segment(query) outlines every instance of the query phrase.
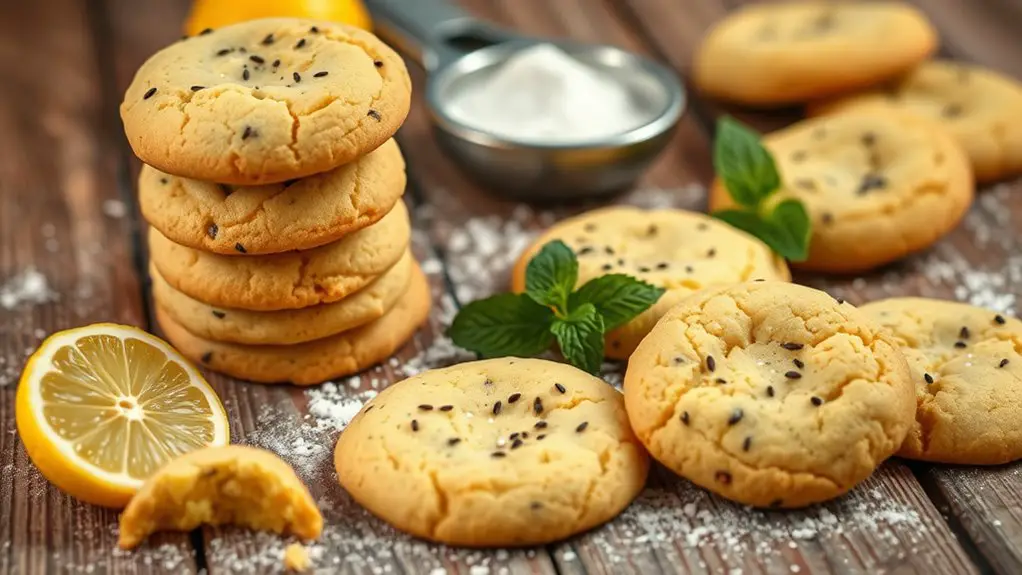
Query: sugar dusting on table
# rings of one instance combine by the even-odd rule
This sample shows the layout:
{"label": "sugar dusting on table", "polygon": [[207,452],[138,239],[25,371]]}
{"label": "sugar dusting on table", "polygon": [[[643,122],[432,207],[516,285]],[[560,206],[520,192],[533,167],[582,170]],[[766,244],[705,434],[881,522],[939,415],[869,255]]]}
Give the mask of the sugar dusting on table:
{"label": "sugar dusting on table", "polygon": [[0,305],[3,309],[10,310],[24,304],[40,304],[55,300],[58,296],[49,286],[46,276],[33,268],[29,267],[0,284]]}

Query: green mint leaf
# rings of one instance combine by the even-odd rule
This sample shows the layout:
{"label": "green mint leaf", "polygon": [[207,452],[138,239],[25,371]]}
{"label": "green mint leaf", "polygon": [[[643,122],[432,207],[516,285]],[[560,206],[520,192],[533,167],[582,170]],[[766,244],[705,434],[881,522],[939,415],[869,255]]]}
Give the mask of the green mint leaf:
{"label": "green mint leaf", "polygon": [[567,314],[568,297],[574,289],[578,276],[578,263],[574,252],[565,244],[558,239],[544,245],[540,252],[529,261],[526,270],[526,286],[525,293],[537,303],[553,307],[562,315]]}
{"label": "green mint leaf", "polygon": [[550,330],[555,316],[551,309],[535,302],[525,295],[505,293],[472,302],[461,309],[448,329],[447,334],[456,345],[487,357],[496,357],[508,355],[526,357],[538,355],[551,347],[554,337]]}
{"label": "green mint leaf", "polygon": [[780,202],[775,207],[769,218],[786,244],[784,249],[787,253],[778,252],[788,259],[794,261],[802,261],[807,260],[811,234],[811,221],[805,207],[799,200],[789,199]]}
{"label": "green mint leaf", "polygon": [[[785,258],[794,261],[805,261],[808,251],[808,243],[807,228],[795,229],[789,228],[790,222],[785,217],[797,222],[798,216],[792,213],[792,208],[788,207],[783,210],[780,219],[769,218],[765,219],[760,217],[757,213],[745,210],[721,210],[711,214],[734,227],[753,235],[765,243],[771,250]],[[804,213],[804,209],[798,201],[789,200],[794,204]]]}
{"label": "green mint leaf", "polygon": [[767,149],[761,144],[759,134],[729,116],[725,116],[718,120],[713,160],[715,171],[721,179],[733,200],[740,205],[752,208],[756,207],[780,187],[780,178],[774,159]]}
{"label": "green mint leaf", "polygon": [[659,300],[665,290],[624,274],[609,274],[592,279],[570,296],[570,308],[574,310],[583,304],[592,303],[603,319],[605,331],[609,331],[629,321],[647,309]]}
{"label": "green mint leaf", "polygon": [[604,354],[604,321],[592,303],[585,303],[573,310],[566,318],[556,318],[550,328],[558,343],[564,357],[573,365],[591,374],[598,375],[601,367]]}

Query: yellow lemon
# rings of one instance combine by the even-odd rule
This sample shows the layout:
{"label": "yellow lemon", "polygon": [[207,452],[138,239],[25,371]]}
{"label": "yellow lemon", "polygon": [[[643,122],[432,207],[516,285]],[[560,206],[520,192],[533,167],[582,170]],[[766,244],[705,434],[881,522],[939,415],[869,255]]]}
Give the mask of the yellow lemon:
{"label": "yellow lemon", "polygon": [[272,17],[296,17],[338,22],[369,30],[372,24],[368,12],[360,0],[197,0],[193,5],[185,27],[185,32],[189,35],[195,35],[207,28],[216,28],[247,20]]}
{"label": "yellow lemon", "polygon": [[208,446],[221,446],[230,443],[227,416],[217,395],[196,369],[165,341],[134,327],[103,323],[58,332],[45,340],[29,360],[20,380],[16,402],[16,425],[30,459],[47,479],[74,497],[87,502],[110,507],[123,507],[148,477],[168,461],[184,453]]}

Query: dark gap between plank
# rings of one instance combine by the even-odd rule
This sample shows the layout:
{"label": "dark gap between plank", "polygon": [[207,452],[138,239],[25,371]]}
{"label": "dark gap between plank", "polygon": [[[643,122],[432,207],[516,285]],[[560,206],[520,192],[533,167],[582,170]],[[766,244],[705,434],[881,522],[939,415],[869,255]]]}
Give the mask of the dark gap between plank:
{"label": "dark gap between plank", "polygon": [[[112,33],[109,7],[106,0],[87,3],[86,9],[89,27],[92,32],[94,55],[98,70],[101,101],[101,114],[103,133],[117,151],[116,158],[117,163],[115,176],[119,197],[126,207],[132,261],[139,280],[143,316],[146,329],[151,332],[155,324],[152,312],[147,258],[141,236],[142,225],[129,168],[132,156],[126,142],[120,134],[120,119],[116,103],[122,99],[118,90],[115,71],[111,65],[115,60],[110,40]],[[202,532],[197,529],[187,534],[194,551],[196,569],[199,573],[208,571]]]}

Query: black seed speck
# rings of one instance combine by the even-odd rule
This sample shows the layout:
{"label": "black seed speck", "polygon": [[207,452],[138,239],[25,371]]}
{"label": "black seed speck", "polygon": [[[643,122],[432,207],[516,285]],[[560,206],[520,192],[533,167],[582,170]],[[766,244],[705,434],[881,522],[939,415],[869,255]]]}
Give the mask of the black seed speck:
{"label": "black seed speck", "polygon": [[212,239],[216,239],[218,232],[218,227],[215,223],[209,225],[207,229],[207,235]]}
{"label": "black seed speck", "polygon": [[585,246],[581,248],[580,248],[576,255],[585,255],[592,252],[593,248],[590,246]]}
{"label": "black seed speck", "polygon": [[329,72],[327,71],[321,71],[316,73],[312,76],[319,78],[327,76]]}
{"label": "black seed speck", "polygon": [[510,447],[512,449],[516,449],[522,446],[524,442],[520,439],[515,439],[512,443]]}
{"label": "black seed speck", "polygon": [[206,364],[210,363],[211,360],[214,352],[210,351],[202,355],[200,359],[202,363]]}
{"label": "black seed speck", "polygon": [[305,46],[306,42],[307,41],[303,38],[302,38],[295,44],[294,49],[299,49]]}
{"label": "black seed speck", "polygon": [[497,415],[501,412],[502,406],[502,405],[501,401],[497,401],[493,406],[492,411],[493,415]]}
{"label": "black seed speck", "polygon": [[262,57],[254,54],[249,56],[249,60],[257,64],[264,64],[266,60]]}
{"label": "black seed speck", "polygon": [[511,434],[508,439],[513,441],[519,437],[519,432],[515,432]]}
{"label": "black seed speck", "polygon": [[272,63],[272,67],[274,68],[278,68],[280,66],[281,62],[279,59],[275,59]]}
{"label": "black seed speck", "polygon": [[543,507],[542,503],[537,501],[534,501],[530,503],[530,508],[533,510],[537,510],[542,508]]}
{"label": "black seed speck", "polygon": [[657,270],[664,270],[668,268],[669,264],[665,262],[661,262],[656,265]]}
{"label": "black seed speck", "polygon": [[439,411],[444,412],[448,412],[452,410],[453,410],[453,405],[444,405],[439,407]]}
{"label": "black seed speck", "polygon": [[506,457],[506,453],[500,451],[496,451],[496,452],[491,453],[491,457],[496,458],[502,458]]}
{"label": "black seed speck", "polygon": [[566,393],[566,388],[560,383],[555,383],[555,387],[559,393],[563,394]]}
{"label": "black seed speck", "polygon": [[367,116],[372,118],[377,121],[382,121],[382,117],[380,113],[377,111],[372,109],[367,112]]}
{"label": "black seed speck", "polygon": [[271,33],[264,37],[261,43],[264,45],[269,45],[273,44],[275,39],[274,38],[273,34]]}
{"label": "black seed speck", "polygon": [[247,253],[247,251],[243,245],[240,242],[235,244],[235,248],[237,252],[243,253]]}
{"label": "black seed speck", "polygon": [[160,182],[163,186],[164,185],[168,184],[169,180],[166,178],[160,178]]}
{"label": "black seed speck", "polygon": [[613,269],[613,266],[610,264],[605,264],[600,268],[604,271],[609,271]]}
{"label": "black seed speck", "polygon": [[542,401],[538,396],[534,401],[533,407],[534,413],[538,415],[543,412],[543,406]]}
{"label": "black seed speck", "polygon": [[791,351],[795,351],[800,350],[804,348],[804,344],[791,342],[780,344],[785,349]]}
{"label": "black seed speck", "polygon": [[706,368],[711,372],[715,371],[716,366],[716,362],[713,356],[707,356],[706,361]]}
{"label": "black seed speck", "polygon": [[752,437],[748,435],[744,440],[742,445],[743,451],[749,451],[751,446],[752,441]]}
{"label": "black seed speck", "polygon": [[840,305],[845,303],[845,300],[842,298],[836,298],[836,302]]}
{"label": "black seed speck", "polygon": [[435,408],[432,405],[428,404],[420,404],[418,407],[419,410],[424,411],[431,411]]}
{"label": "black seed speck", "polygon": [[1006,320],[1002,315],[998,314],[999,315],[995,315],[994,319],[995,323],[999,324],[1000,325],[1004,325],[1006,322]]}
{"label": "black seed speck", "polygon": [[823,399],[817,396],[813,396],[812,398],[811,396],[811,401],[812,405],[817,406],[819,406],[823,404]]}
{"label": "black seed speck", "polygon": [[521,393],[512,393],[508,398],[507,400],[508,404],[512,404],[518,401],[521,397]]}
{"label": "black seed speck", "polygon": [[1006,358],[1002,359],[1001,359],[998,365],[999,368],[1003,368],[1009,364],[1009,360]]}
{"label": "black seed speck", "polygon": [[374,66],[378,68],[382,68],[384,65],[385,64],[381,61],[376,60],[378,61],[374,61]]}
{"label": "black seed speck", "polygon": [[686,273],[693,273],[694,269],[691,265],[686,265],[685,268]]}
{"label": "black seed speck", "polygon": [[538,440],[543,440],[546,436],[546,434],[538,434],[536,438],[538,442]]}
{"label": "black seed speck", "polygon": [[148,100],[150,98],[157,92],[157,88],[156,87],[152,87],[144,93],[143,98],[144,100]]}
{"label": "black seed speck", "polygon": [[243,80],[245,81],[249,80],[250,76],[250,72],[247,68],[243,70],[242,75]]}
{"label": "black seed speck", "polygon": [[685,425],[689,425],[690,420],[690,416],[688,412],[686,411],[682,413],[680,417],[680,421]]}
{"label": "black seed speck", "polygon": [[967,339],[970,337],[970,333],[969,329],[965,326],[964,326],[960,328],[959,337],[962,339]]}
{"label": "black seed speck", "polygon": [[876,140],[876,135],[871,132],[867,132],[863,134],[861,141],[864,146],[871,146],[875,144]]}
{"label": "black seed speck", "polygon": [[718,378],[715,379],[715,383],[720,384],[725,384],[727,383],[726,379],[718,377]]}
{"label": "black seed speck", "polygon": [[449,446],[454,446],[461,442],[461,438],[454,437],[447,440],[448,447]]}
{"label": "black seed speck", "polygon": [[793,358],[793,363],[796,367],[800,369],[804,368],[804,363],[799,359],[795,358],[794,360]]}
{"label": "black seed speck", "polygon": [[225,312],[217,310],[212,310],[212,314],[219,319],[221,319],[225,318],[226,314]]}
{"label": "black seed speck", "polygon": [[198,85],[194,85],[190,87],[191,91],[196,92],[205,89],[205,86]]}
{"label": "black seed speck", "polygon": [[872,173],[868,173],[864,175],[856,192],[859,195],[863,195],[873,190],[880,190],[886,188],[887,184],[887,180],[883,175]]}
{"label": "black seed speck", "polygon": [[651,268],[644,266],[642,266],[638,268],[638,271],[641,273],[647,273],[651,271]]}
{"label": "black seed speck", "polygon": [[744,416],[744,411],[740,408],[735,408],[732,412],[728,419],[728,425],[734,425],[741,421]]}
{"label": "black seed speck", "polygon": [[768,386],[766,389],[767,396],[770,397],[774,397],[775,393],[773,386]]}
{"label": "black seed speck", "polygon": [[962,349],[967,347],[967,346],[966,342],[962,341],[956,341],[954,345],[955,348]]}
{"label": "black seed speck", "polygon": [[928,384],[932,384],[934,381],[933,377],[928,373],[924,373],[924,381]]}
{"label": "black seed speck", "polygon": [[294,72],[293,74],[293,78],[296,83],[300,82],[301,81],[301,77],[299,73],[298,72]]}
{"label": "black seed speck", "polygon": [[245,140],[256,135],[256,133],[254,129],[250,126],[246,126],[243,132],[242,136],[242,140]]}
{"label": "black seed speck", "polygon": [[207,27],[200,31],[198,35],[201,36],[209,34],[213,32],[212,28]]}
{"label": "black seed speck", "polygon": [[582,422],[576,427],[575,431],[580,433],[584,431],[588,426],[588,422]]}
{"label": "black seed speck", "polygon": [[542,421],[537,421],[535,425],[534,424],[534,428],[538,429],[542,429],[547,428],[548,424],[546,421],[540,420]]}
{"label": "black seed speck", "polygon": [[796,371],[789,371],[785,373],[785,377],[789,379],[800,379],[802,376],[802,374]]}
{"label": "black seed speck", "polygon": [[716,480],[721,483],[726,484],[730,484],[732,480],[732,476],[729,472],[723,471],[718,471],[715,475]]}
{"label": "black seed speck", "polygon": [[318,34],[319,32],[319,30],[317,26],[312,26],[309,30],[310,33],[314,34]]}
{"label": "black seed speck", "polygon": [[411,419],[411,430],[417,432],[419,429],[419,424],[417,420],[413,419],[412,421]]}

